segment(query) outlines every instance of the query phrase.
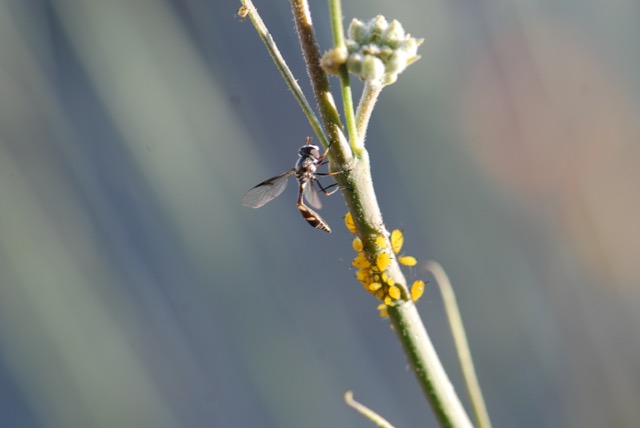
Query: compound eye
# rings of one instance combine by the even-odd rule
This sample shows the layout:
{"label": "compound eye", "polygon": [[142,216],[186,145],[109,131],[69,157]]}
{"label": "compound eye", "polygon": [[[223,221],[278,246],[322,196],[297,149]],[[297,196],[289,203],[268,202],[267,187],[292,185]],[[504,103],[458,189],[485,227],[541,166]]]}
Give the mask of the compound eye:
{"label": "compound eye", "polygon": [[299,149],[299,155],[302,156],[308,156],[309,154],[309,148],[306,146],[304,146]]}
{"label": "compound eye", "polygon": [[310,149],[311,147],[310,153],[314,158],[319,159],[320,157],[319,148],[316,146],[311,146]]}
{"label": "compound eye", "polygon": [[299,153],[300,156],[314,157],[315,159],[319,159],[320,155],[319,154],[319,146],[309,145],[308,146],[304,146],[300,148]]}

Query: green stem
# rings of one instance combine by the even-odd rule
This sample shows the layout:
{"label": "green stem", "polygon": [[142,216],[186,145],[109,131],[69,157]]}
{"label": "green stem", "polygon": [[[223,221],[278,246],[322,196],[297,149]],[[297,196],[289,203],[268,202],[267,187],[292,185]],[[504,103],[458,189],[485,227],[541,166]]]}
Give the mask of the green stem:
{"label": "green stem", "polygon": [[[324,126],[332,145],[331,158],[341,164],[338,168],[345,171],[334,177],[341,187],[368,260],[376,260],[377,253],[381,251],[376,242],[378,236],[390,236],[384,224],[372,183],[368,154],[362,143],[373,107],[379,93],[379,88],[371,87],[366,90],[356,116],[356,135],[350,142],[358,141],[358,156],[353,158],[351,149],[346,141],[341,121],[330,91],[328,77],[320,65],[320,55],[306,0],[290,0],[298,34],[315,96]],[[439,360],[414,304],[409,300],[406,280],[395,257],[386,270],[390,279],[402,289],[402,299],[394,306],[388,308],[389,315],[415,374],[442,426],[461,428],[471,427],[470,422]],[[332,16],[335,25],[341,20],[341,12],[334,10]],[[339,1],[334,0],[331,7],[335,9],[340,7]],[[341,32],[334,24],[334,35]]]}
{"label": "green stem", "polygon": [[380,415],[371,409],[355,400],[351,391],[347,391],[345,394],[345,401],[349,406],[353,408],[380,428],[394,428],[393,425]]}
{"label": "green stem", "polygon": [[[466,428],[472,426],[466,413],[447,376],[413,302],[409,301],[406,280],[395,258],[393,258],[386,271],[388,275],[402,290],[403,300],[398,301],[396,305],[387,307],[396,334],[404,349],[410,365],[440,424],[444,427]],[[390,236],[384,225],[372,182],[367,149],[363,148],[361,156],[354,159],[348,172],[335,176],[336,180],[345,188],[343,192],[354,221],[358,236],[362,241],[365,254],[368,260],[376,260],[378,254],[381,250],[376,241],[377,236]]]}
{"label": "green stem", "polygon": [[341,167],[351,161],[352,155],[345,138],[342,123],[331,92],[328,76],[320,65],[320,53],[310,14],[308,2],[304,0],[290,0],[296,29],[305,60],[313,91],[320,111],[320,115],[332,146],[330,157],[340,165],[339,169],[344,169]]}
{"label": "green stem", "polygon": [[464,327],[457,303],[454,291],[449,279],[441,265],[433,261],[427,262],[427,269],[433,274],[440,289],[444,303],[459,361],[475,417],[478,428],[491,428],[491,423],[476,374]]}
{"label": "green stem", "polygon": [[[370,118],[378,97],[384,86],[380,84],[376,84],[369,82],[365,82],[362,95],[358,107],[356,114],[356,121],[357,133],[361,139],[359,142],[360,146],[363,146]],[[362,149],[360,147],[356,147],[354,151]]]}
{"label": "green stem", "polygon": [[[349,76],[346,64],[340,66],[340,73],[341,93],[343,101],[345,120],[349,137],[349,141],[352,149],[357,155],[361,151],[356,149],[361,146],[359,141],[362,135],[358,134],[356,126],[352,93]],[[346,51],[346,47],[342,22],[343,20],[341,4],[341,0],[329,0],[330,11],[330,15],[333,33],[333,37],[335,49],[338,49]]]}
{"label": "green stem", "polygon": [[248,14],[258,33],[266,46],[269,53],[283,77],[286,83],[303,110],[309,121],[311,126],[318,137],[322,145],[326,148],[330,144],[319,121],[313,110],[281,54],[275,42],[266,27],[251,0],[241,0],[242,5],[248,9]]}
{"label": "green stem", "polygon": [[345,112],[345,120],[349,136],[349,139],[352,151],[356,154],[360,154],[362,145],[363,136],[358,133],[356,125],[353,102],[350,81],[346,65],[342,65],[340,71],[340,76],[341,90]]}
{"label": "green stem", "polygon": [[443,427],[473,427],[453,387],[444,370],[415,306],[411,301],[405,303],[388,308],[389,317],[394,325],[394,329],[402,344],[411,366],[438,420]]}

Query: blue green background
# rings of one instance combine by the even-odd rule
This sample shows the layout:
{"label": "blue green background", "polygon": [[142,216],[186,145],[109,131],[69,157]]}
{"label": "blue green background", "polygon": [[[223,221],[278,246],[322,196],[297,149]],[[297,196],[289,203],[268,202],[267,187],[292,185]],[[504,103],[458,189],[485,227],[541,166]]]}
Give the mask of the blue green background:
{"label": "blue green background", "polygon": [[[240,206],[242,193],[260,181],[290,168],[311,129],[278,73],[249,20],[240,23],[234,15],[239,3],[219,0],[1,0],[0,5],[0,426],[13,428],[184,427],[370,427],[370,423],[343,404],[347,389],[399,427],[437,426],[386,320],[379,319],[376,302],[353,278],[351,236],[342,225],[346,207],[339,194],[325,200],[322,215],[335,231],[331,235],[309,228],[295,208],[295,186],[259,211]],[[353,16],[366,20],[378,14],[401,21],[408,33],[426,39],[419,52],[423,57],[381,94],[367,138],[375,187],[388,228],[404,229],[406,253],[441,263],[453,281],[491,417],[496,427],[635,427],[640,419],[640,226],[640,154],[639,3],[630,1],[397,1],[344,2],[346,25]],[[458,393],[465,394],[437,288],[422,262],[406,276],[431,281],[418,307]],[[303,89],[311,97],[287,1],[255,1],[257,6]],[[332,47],[326,2],[311,4],[322,51]]]}

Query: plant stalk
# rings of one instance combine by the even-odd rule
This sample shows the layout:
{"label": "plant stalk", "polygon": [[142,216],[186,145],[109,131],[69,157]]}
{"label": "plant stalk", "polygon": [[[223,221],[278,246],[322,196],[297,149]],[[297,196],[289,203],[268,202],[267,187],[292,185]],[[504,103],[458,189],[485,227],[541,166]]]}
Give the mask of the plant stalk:
{"label": "plant stalk", "polygon": [[478,428],[491,428],[491,422],[477,377],[464,327],[453,288],[447,274],[439,263],[430,260],[427,264],[427,270],[433,274],[440,289],[459,361]]}
{"label": "plant stalk", "polygon": [[[361,147],[360,139],[365,137],[363,134],[359,134],[357,130],[354,109],[352,94],[348,70],[345,63],[340,68],[340,73],[339,75],[341,87],[341,94],[343,101],[345,120],[349,137],[351,148],[356,155],[361,151],[356,148]],[[329,0],[330,15],[333,33],[334,49],[347,51],[342,23],[343,20],[341,4],[341,0]]]}
{"label": "plant stalk", "polygon": [[320,53],[311,18],[308,2],[304,0],[290,0],[292,11],[300,44],[302,49],[315,98],[320,111],[320,115],[332,146],[330,157],[339,164],[338,170],[350,162],[352,155],[345,137],[341,120],[331,92],[328,76],[320,64]]}
{"label": "plant stalk", "polygon": [[317,117],[292,73],[281,54],[274,40],[268,31],[257,10],[251,0],[241,0],[242,5],[247,8],[248,15],[266,47],[276,66],[280,72],[289,88],[300,105],[304,113],[307,117],[311,126],[318,137],[321,143],[325,148],[329,146],[329,141]]}

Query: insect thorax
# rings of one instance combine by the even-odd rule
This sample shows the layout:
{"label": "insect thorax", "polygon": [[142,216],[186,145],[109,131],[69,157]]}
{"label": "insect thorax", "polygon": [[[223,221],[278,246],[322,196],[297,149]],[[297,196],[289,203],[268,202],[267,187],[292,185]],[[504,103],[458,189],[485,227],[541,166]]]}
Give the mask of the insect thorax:
{"label": "insect thorax", "polygon": [[295,168],[296,177],[299,179],[305,177],[308,179],[315,174],[316,170],[316,160],[310,157],[300,157],[296,163]]}

